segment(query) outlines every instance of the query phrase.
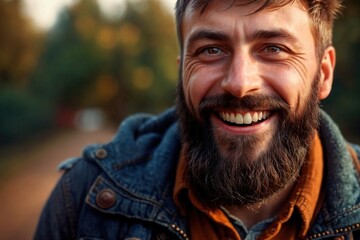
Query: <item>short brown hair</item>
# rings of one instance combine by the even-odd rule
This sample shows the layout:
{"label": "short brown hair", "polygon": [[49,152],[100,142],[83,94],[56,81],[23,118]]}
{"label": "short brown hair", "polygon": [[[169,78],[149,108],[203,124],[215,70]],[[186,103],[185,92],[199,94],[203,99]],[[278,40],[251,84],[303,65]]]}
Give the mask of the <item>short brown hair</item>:
{"label": "short brown hair", "polygon": [[[339,14],[342,7],[341,0],[259,0],[263,4],[253,13],[270,8],[278,8],[298,1],[307,8],[313,27],[313,33],[315,41],[317,54],[320,59],[325,49],[332,44],[333,23],[338,14]],[[183,37],[181,32],[183,17],[187,7],[191,7],[195,10],[199,10],[201,14],[215,0],[177,0],[176,7],[176,21],[179,44],[182,52],[183,48]],[[249,4],[258,0],[248,0],[245,4]],[[238,0],[232,0],[231,5],[232,6]]]}

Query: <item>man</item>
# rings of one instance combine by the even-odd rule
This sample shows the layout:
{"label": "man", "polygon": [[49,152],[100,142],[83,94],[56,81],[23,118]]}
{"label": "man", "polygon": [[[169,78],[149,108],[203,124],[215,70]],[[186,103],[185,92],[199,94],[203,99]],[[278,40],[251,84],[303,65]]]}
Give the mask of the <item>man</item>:
{"label": "man", "polygon": [[113,141],[107,144],[91,146],[85,150],[83,157],[63,164],[62,168],[66,171],[50,198],[42,214],[35,239],[360,239],[360,186],[358,157],[360,146],[347,144],[328,115],[319,109],[319,101],[326,98],[331,90],[336,54],[331,42],[333,21],[341,6],[337,0],[269,1],[177,0],[176,12],[180,50],[179,65],[180,69],[176,110],[171,109],[159,116],[138,115],[125,119]]}

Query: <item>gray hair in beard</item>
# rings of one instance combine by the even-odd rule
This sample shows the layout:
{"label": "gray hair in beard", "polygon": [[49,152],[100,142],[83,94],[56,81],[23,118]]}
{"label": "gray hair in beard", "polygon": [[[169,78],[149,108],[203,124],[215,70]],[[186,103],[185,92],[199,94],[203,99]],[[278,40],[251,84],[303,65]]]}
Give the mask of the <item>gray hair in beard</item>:
{"label": "gray hair in beard", "polygon": [[[312,89],[305,104],[305,108],[298,112],[293,112],[285,101],[278,97],[259,95],[247,96],[241,99],[228,95],[216,96],[202,101],[198,110],[201,117],[201,121],[197,119],[186,104],[181,81],[179,81],[176,104],[179,117],[179,121],[182,140],[186,147],[186,157],[188,161],[188,180],[195,195],[202,203],[211,208],[221,206],[247,205],[262,202],[285,188],[288,184],[296,180],[307,155],[310,143],[313,137],[314,129],[318,128],[319,121],[318,90],[318,74],[313,83]],[[270,109],[279,115],[278,129],[274,136],[267,151],[263,153],[258,159],[252,160],[251,158],[260,139],[255,136],[241,136],[237,137],[221,136],[215,139],[209,115],[214,114],[214,109],[229,109],[238,107],[244,107],[251,110],[255,108]],[[219,150],[219,144],[226,149],[226,156],[222,155]]]}

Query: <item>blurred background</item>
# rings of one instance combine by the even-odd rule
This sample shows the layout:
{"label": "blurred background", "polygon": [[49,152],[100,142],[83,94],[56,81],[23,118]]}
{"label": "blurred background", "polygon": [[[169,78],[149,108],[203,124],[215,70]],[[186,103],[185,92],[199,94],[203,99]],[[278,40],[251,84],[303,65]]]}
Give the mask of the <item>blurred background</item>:
{"label": "blurred background", "polygon": [[[174,0],[0,0],[0,200],[0,239],[31,239],[42,205],[60,175],[56,170],[56,166],[65,158],[81,155],[81,149],[87,144],[109,141],[121,120],[130,113],[141,112],[157,113],[174,104],[177,75],[177,47],[173,14]],[[360,143],[360,93],[360,2],[355,0],[346,0],[344,12],[337,22],[335,28],[334,43],[337,49],[337,65],[332,95],[322,103],[322,107],[335,119],[348,140]]]}

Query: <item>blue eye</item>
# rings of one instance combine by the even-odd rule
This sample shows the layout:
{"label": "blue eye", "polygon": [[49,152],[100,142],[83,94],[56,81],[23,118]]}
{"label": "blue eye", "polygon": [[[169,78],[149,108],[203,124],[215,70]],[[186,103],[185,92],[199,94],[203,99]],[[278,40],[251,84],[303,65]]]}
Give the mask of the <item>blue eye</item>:
{"label": "blue eye", "polygon": [[283,51],[284,50],[280,47],[276,46],[269,46],[267,47],[263,50],[267,53],[279,53]]}

